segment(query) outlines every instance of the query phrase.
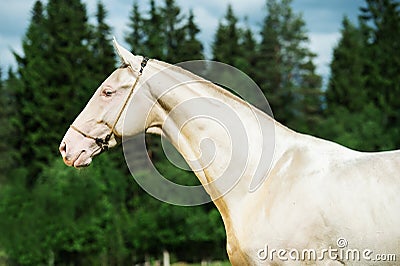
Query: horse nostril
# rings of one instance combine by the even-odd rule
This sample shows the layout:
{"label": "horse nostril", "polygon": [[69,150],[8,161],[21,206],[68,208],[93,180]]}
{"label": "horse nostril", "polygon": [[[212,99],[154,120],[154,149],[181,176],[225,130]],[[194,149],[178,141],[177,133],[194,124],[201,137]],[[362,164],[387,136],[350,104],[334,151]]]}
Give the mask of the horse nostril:
{"label": "horse nostril", "polygon": [[65,142],[62,142],[59,147],[59,150],[63,158],[64,156],[65,158],[66,152],[66,147],[67,149],[66,144]]}

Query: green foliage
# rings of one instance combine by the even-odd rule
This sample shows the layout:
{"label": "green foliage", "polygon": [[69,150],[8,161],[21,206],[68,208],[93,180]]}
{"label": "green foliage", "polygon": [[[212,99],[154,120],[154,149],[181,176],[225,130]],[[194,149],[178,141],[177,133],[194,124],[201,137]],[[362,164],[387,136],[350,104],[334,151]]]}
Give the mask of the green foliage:
{"label": "green foliage", "polygon": [[0,243],[6,250],[9,256],[18,260],[18,263],[30,265],[46,262],[52,253],[56,263],[92,264],[99,261],[96,256],[102,255],[104,259],[112,257],[116,258],[126,255],[127,251],[124,245],[122,230],[125,219],[126,211],[121,203],[124,202],[126,189],[129,184],[127,177],[121,173],[107,156],[103,155],[95,162],[93,167],[80,171],[74,169],[66,168],[62,161],[58,159],[41,174],[33,190],[27,189],[23,181],[23,177],[16,177],[3,191],[0,201],[1,235]]}
{"label": "green foliage", "polygon": [[231,5],[228,5],[227,11],[223,21],[220,21],[218,28],[216,33],[214,42],[212,46],[213,54],[213,60],[223,62],[227,64],[235,66],[236,61],[239,56],[240,58],[240,51],[239,40],[240,36],[238,26],[237,27],[238,20],[234,13]]}
{"label": "green foliage", "polygon": [[111,73],[115,67],[115,55],[111,37],[111,28],[105,21],[107,14],[107,12],[102,2],[98,2],[97,5],[96,20],[96,24],[93,30],[93,40],[90,49],[92,53],[93,63],[91,71],[97,75],[93,79],[100,81],[104,79],[104,73]]}
{"label": "green foliage", "polygon": [[237,58],[236,62],[237,68],[241,70],[249,76],[254,78],[257,72],[256,66],[258,58],[257,57],[257,42],[253,33],[249,26],[246,26],[246,28],[240,29],[241,37],[239,41],[239,45],[241,50],[241,56]]}
{"label": "green foliage", "polygon": [[213,44],[212,43],[213,60],[225,63],[236,67],[252,76],[253,73],[252,68],[255,64],[256,50],[256,42],[253,33],[249,27],[243,28],[239,27],[239,21],[233,10],[232,6],[228,4],[228,6],[224,19],[219,22],[219,25],[215,34]]}
{"label": "green foliage", "polygon": [[136,1],[134,4],[130,14],[129,31],[125,38],[130,46],[133,53],[146,56],[152,58],[163,60],[172,63],[176,63],[189,60],[203,59],[203,46],[197,38],[197,36],[200,31],[194,20],[194,16],[191,11],[185,24],[185,17],[182,13],[180,7],[176,4],[175,0],[165,0],[164,6],[157,6],[154,0],[150,0],[150,9],[147,16],[142,16]]}
{"label": "green foliage", "polygon": [[31,193],[27,190],[24,182],[27,174],[27,172],[22,169],[13,173],[13,180],[6,185],[8,186],[2,186],[0,197],[0,245],[6,252],[7,256],[19,264],[26,265],[38,264],[43,261],[43,255],[46,251],[42,237],[45,237],[43,230],[46,230],[41,223],[41,219],[46,216],[44,208],[36,208],[36,204]]}
{"label": "green foliage", "polygon": [[291,7],[291,0],[267,0],[267,9],[268,13],[264,21],[261,33],[261,42],[259,46],[256,66],[259,70],[255,75],[255,80],[260,86],[267,98],[274,113],[276,119],[284,124],[304,132],[311,132],[313,127],[318,124],[321,113],[322,104],[321,77],[317,75],[313,60],[315,56],[307,47],[308,39],[305,27],[305,22],[300,14],[295,14]]}
{"label": "green foliage", "polygon": [[164,24],[160,8],[156,5],[154,0],[150,0],[150,5],[149,18],[145,19],[143,26],[143,30],[145,34],[144,46],[145,52],[144,54],[149,57],[159,59],[163,59],[165,55],[165,36],[163,33],[159,33],[161,28],[163,28]]}
{"label": "green foliage", "polygon": [[3,97],[0,97],[0,125],[1,123],[0,132],[0,185],[11,177],[11,171],[17,167],[21,161],[20,153],[18,147],[21,140],[15,137],[19,134],[22,124],[20,115],[18,112],[19,104],[19,100],[17,97],[17,93],[21,86],[21,82],[9,68],[7,80],[1,80],[0,85],[0,93]]}
{"label": "green foliage", "polygon": [[19,64],[18,71],[23,87],[16,93],[19,100],[20,113],[23,124],[20,133],[25,137],[21,140],[20,147],[22,160],[31,171],[32,175],[27,183],[33,183],[37,175],[41,170],[57,152],[57,145],[65,130],[65,125],[69,124],[89,97],[95,84],[91,78],[90,64],[88,64],[90,57],[89,44],[89,27],[87,21],[86,10],[79,0],[73,1],[50,1],[45,9],[40,1],[36,2],[33,10],[31,23],[23,41],[23,56],[15,55]]}
{"label": "green foliage", "polygon": [[333,110],[336,105],[340,105],[352,112],[359,111],[368,100],[365,89],[365,78],[363,74],[365,62],[364,42],[360,31],[345,17],[343,21],[342,37],[338,45],[334,50],[333,59],[331,66],[331,76],[327,91],[326,92],[326,102],[328,106],[328,110]]}
{"label": "green foliage", "polygon": [[300,15],[294,14],[290,6],[291,1],[287,0],[280,1],[268,0],[267,5],[268,14],[265,19],[261,32],[261,42],[257,43],[252,32],[248,27],[244,29],[238,27],[238,20],[229,5],[225,18],[221,21],[217,30],[212,48],[214,60],[221,61],[239,68],[252,77],[262,89],[270,104],[277,120],[298,130],[309,133],[320,121],[322,110],[322,104],[321,77],[316,74],[316,68],[312,60],[316,56],[306,48],[308,40],[303,19]]}
{"label": "green foliage", "polygon": [[[141,54],[143,55],[150,56],[146,50],[146,48],[144,40],[145,36],[144,27],[145,22],[141,15],[137,1],[135,1],[132,8],[129,18],[129,22],[128,27],[129,25],[130,31],[125,35],[125,40],[130,47],[132,52],[139,55]],[[153,0],[152,5],[153,6],[154,5],[154,1]]]}
{"label": "green foliage", "polygon": [[[394,138],[391,138],[381,125],[380,121],[382,121],[384,115],[373,103],[369,103],[356,112],[351,112],[343,106],[338,106],[324,121],[318,134],[322,136],[328,136],[329,139],[332,139],[341,144],[360,151],[374,151],[390,149],[393,145]],[[388,140],[383,142],[382,140]]]}
{"label": "green foliage", "polygon": [[367,7],[361,8],[360,22],[358,26],[351,24],[346,17],[343,21],[342,37],[334,52],[334,56],[331,66],[332,73],[326,94],[327,107],[325,111],[326,115],[330,117],[327,122],[321,123],[322,127],[330,127],[334,120],[336,131],[323,131],[322,136],[329,138],[356,149],[372,151],[400,148],[400,142],[398,138],[400,122],[399,110],[400,106],[397,100],[400,96],[398,72],[400,68],[400,56],[398,52],[399,42],[395,32],[400,31],[400,11],[398,2],[389,0],[366,0]]}
{"label": "green foliage", "polygon": [[185,33],[184,28],[182,24],[184,17],[181,13],[180,7],[176,4],[175,0],[165,0],[165,6],[161,8],[161,12],[163,19],[163,28],[165,35],[165,61],[173,63],[177,63],[181,61],[179,55],[176,51],[179,51],[183,42],[185,38]]}
{"label": "green foliage", "polygon": [[396,36],[400,29],[400,3],[395,0],[366,0],[367,7],[361,9],[361,27],[364,35],[368,60],[365,65],[364,74],[366,77],[366,85],[367,95],[384,114],[384,118],[381,123],[385,131],[389,133],[391,137],[396,139],[395,145],[390,148],[400,148],[400,140],[395,136],[399,133],[400,121],[400,102],[397,100],[400,96],[400,78],[398,74],[400,69],[400,56],[398,52],[400,48],[400,42]]}
{"label": "green foliage", "polygon": [[185,36],[180,50],[178,56],[180,61],[197,60],[204,59],[203,50],[203,44],[197,39],[197,35],[201,32],[200,31],[199,27],[195,24],[193,11],[191,10],[186,24],[183,29],[185,34]]}
{"label": "green foliage", "polygon": [[[45,5],[40,1],[34,2],[30,23],[22,42],[23,54],[15,54],[18,65],[17,73],[9,69],[7,78],[0,77],[0,140],[0,256],[13,265],[125,265],[139,263],[150,258],[157,259],[166,248],[176,259],[191,261],[219,259],[226,260],[225,233],[220,215],[212,204],[196,207],[177,207],[160,202],[142,191],[130,176],[122,160],[121,149],[102,155],[95,159],[92,167],[79,171],[67,168],[58,157],[57,146],[66,128],[83,107],[94,90],[115,65],[110,36],[111,29],[106,22],[107,12],[102,3],[98,3],[93,26],[89,21],[85,6],[81,0],[48,0]],[[344,18],[341,39],[333,54],[332,72],[326,92],[321,90],[321,78],[316,72],[313,60],[315,56],[307,47],[308,39],[303,18],[292,10],[290,0],[267,0],[267,13],[259,35],[255,35],[248,25],[243,27],[230,5],[217,30],[212,46],[213,58],[236,66],[255,79],[270,102],[278,120],[298,130],[322,136],[356,149],[373,151],[400,147],[399,131],[400,127],[399,81],[400,58],[397,34],[400,28],[399,4],[393,0],[366,0],[366,7],[362,8],[359,25],[354,25]],[[166,0],[162,3],[150,0],[148,10],[142,12],[135,1],[130,16],[126,40],[133,52],[173,63],[180,61],[204,58],[203,45],[198,39],[199,30],[192,11],[186,16],[174,0]],[[159,138],[147,138],[151,157],[158,170],[171,181],[186,185],[199,185],[198,181],[191,172],[180,170],[172,165],[161,151]],[[239,76],[231,80],[239,87],[242,80]]]}

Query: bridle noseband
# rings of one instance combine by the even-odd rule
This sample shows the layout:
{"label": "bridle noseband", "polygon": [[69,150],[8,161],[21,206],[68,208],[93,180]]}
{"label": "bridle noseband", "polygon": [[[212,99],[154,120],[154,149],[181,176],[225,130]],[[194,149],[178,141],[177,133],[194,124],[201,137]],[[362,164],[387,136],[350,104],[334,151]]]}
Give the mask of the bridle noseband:
{"label": "bridle noseband", "polygon": [[132,86],[130,91],[121,109],[118,114],[114,123],[110,128],[110,133],[105,136],[104,138],[94,137],[82,131],[75,126],[70,124],[70,128],[76,131],[86,138],[88,138],[93,139],[98,146],[99,146],[102,151],[107,151],[109,147],[109,142],[112,136],[115,135],[115,128],[123,112],[127,106],[130,99],[134,91],[134,90],[138,83],[141,76],[142,76],[144,68],[145,68],[150,58],[144,57],[141,63],[141,67],[134,83]]}

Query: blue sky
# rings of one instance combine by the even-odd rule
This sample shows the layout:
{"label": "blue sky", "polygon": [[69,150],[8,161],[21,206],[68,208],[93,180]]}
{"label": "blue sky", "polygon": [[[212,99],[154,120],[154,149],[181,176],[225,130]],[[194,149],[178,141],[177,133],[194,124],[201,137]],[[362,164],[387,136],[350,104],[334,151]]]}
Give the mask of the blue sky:
{"label": "blue sky", "polygon": [[[359,7],[365,5],[363,0],[293,0],[293,8],[295,12],[302,13],[309,33],[310,41],[309,48],[318,55],[315,61],[318,67],[317,71],[326,78],[329,74],[329,64],[331,60],[332,50],[340,37],[341,20],[345,14],[356,23]],[[197,23],[202,30],[199,37],[205,44],[208,52],[219,21],[225,14],[227,5],[231,3],[237,16],[241,18],[248,17],[248,24],[254,29],[255,33],[259,32],[261,24],[266,13],[265,0],[175,0],[185,13],[190,9],[194,11]],[[12,1],[0,0],[0,65],[3,69],[9,66],[16,66],[11,50],[21,53],[21,41],[29,23],[31,10],[34,0],[16,0]],[[114,34],[122,44],[124,34],[127,30],[128,17],[134,0],[102,0],[108,11],[107,22],[112,26]],[[90,17],[94,15],[97,0],[82,0],[86,3]],[[138,0],[142,10],[147,10],[148,0]]]}

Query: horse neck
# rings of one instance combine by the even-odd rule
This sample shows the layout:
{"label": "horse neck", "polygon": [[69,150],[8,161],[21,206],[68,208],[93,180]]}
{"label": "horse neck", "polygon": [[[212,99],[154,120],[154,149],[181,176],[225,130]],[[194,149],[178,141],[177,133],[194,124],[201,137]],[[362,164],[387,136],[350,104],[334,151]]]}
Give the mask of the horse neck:
{"label": "horse neck", "polygon": [[[272,162],[275,145],[274,131],[286,131],[276,121],[235,96],[227,92],[221,88],[197,76],[180,68],[162,63],[156,63],[153,70],[160,71],[147,81],[148,87],[155,103],[152,117],[158,120],[151,123],[161,125],[162,133],[175,147],[185,159],[214,201],[222,198],[227,202],[234,202],[248,194],[251,183],[255,176],[260,180],[265,177]],[[271,162],[262,164],[260,169],[260,162]],[[263,132],[259,130],[261,124]]]}

